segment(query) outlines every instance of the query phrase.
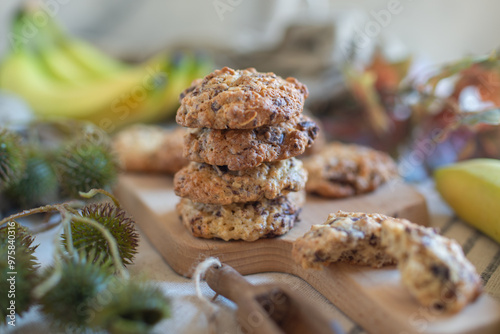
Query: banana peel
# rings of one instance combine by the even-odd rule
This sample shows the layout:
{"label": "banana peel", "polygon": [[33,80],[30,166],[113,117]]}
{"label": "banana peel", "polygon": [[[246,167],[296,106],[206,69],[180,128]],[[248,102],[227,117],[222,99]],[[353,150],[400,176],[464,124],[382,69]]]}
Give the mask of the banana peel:
{"label": "banana peel", "polygon": [[453,209],[460,218],[500,243],[500,160],[494,159],[472,159],[437,169],[434,174],[436,188],[443,198]]}

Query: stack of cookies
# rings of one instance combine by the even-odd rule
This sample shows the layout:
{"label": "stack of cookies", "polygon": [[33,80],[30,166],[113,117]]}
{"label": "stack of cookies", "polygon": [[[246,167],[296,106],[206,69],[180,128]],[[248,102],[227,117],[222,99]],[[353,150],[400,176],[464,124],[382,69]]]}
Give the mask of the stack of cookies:
{"label": "stack of cookies", "polygon": [[307,87],[293,78],[284,79],[272,73],[259,73],[255,69],[235,70],[226,67],[215,71],[203,79],[197,80],[180,96],[181,105],[177,113],[176,121],[181,125],[190,128],[185,136],[184,157],[192,161],[174,176],[174,190],[182,198],[176,209],[185,227],[196,237],[253,241],[262,238],[282,235],[293,227],[305,199],[304,190],[307,174],[300,160],[294,158],[312,144],[318,133],[318,128],[314,122],[302,114],[304,102],[308,95]]}

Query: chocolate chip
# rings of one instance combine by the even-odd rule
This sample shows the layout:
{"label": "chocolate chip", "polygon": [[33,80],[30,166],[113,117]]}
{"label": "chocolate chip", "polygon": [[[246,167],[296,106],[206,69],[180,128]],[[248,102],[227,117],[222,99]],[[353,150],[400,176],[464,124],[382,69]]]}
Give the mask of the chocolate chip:
{"label": "chocolate chip", "polygon": [[192,86],[188,88],[181,93],[179,97],[179,101],[180,101],[189,93],[193,92],[197,87],[198,86]]}
{"label": "chocolate chip", "polygon": [[223,90],[224,89],[214,89],[213,92],[212,96],[214,97],[221,93]]}
{"label": "chocolate chip", "polygon": [[298,127],[299,125],[300,130],[305,130],[307,129],[316,127],[316,124],[314,122],[310,121],[301,121],[303,122],[298,122]]}
{"label": "chocolate chip", "polygon": [[317,136],[319,132],[319,127],[316,126],[310,129],[309,130],[309,136],[315,139]]}
{"label": "chocolate chip", "polygon": [[323,251],[319,250],[314,253],[315,258],[314,261],[317,262],[322,262],[326,260],[326,257]]}
{"label": "chocolate chip", "polygon": [[191,218],[190,224],[193,225],[195,225],[193,224],[199,220],[201,220],[201,217],[196,217],[192,219]]}
{"label": "chocolate chip", "polygon": [[227,166],[226,165],[222,165],[220,166],[216,166],[217,169],[222,173],[227,173],[229,170]]}
{"label": "chocolate chip", "polygon": [[276,112],[272,112],[269,117],[271,122],[272,121],[275,119],[277,113]]}
{"label": "chocolate chip", "polygon": [[283,132],[280,131],[275,128],[268,128],[266,132],[265,133],[265,140],[271,144],[280,145],[283,143],[284,139],[285,136]]}
{"label": "chocolate chip", "polygon": [[211,104],[211,108],[214,112],[218,112],[216,111],[220,110],[221,106],[216,102],[214,102]]}
{"label": "chocolate chip", "polygon": [[264,235],[264,238],[272,238],[277,236],[279,235],[275,232],[277,231],[272,231]]}
{"label": "chocolate chip", "polygon": [[372,233],[369,240],[369,244],[372,246],[376,246],[377,244],[377,236],[376,238],[375,234]]}
{"label": "chocolate chip", "polygon": [[442,265],[432,264],[434,265],[431,265],[430,269],[433,275],[442,280],[449,280],[450,276],[449,268],[446,267]]}
{"label": "chocolate chip", "polygon": [[433,305],[433,308],[437,310],[444,310],[445,308],[445,306],[443,302],[437,301],[439,302],[435,302]]}

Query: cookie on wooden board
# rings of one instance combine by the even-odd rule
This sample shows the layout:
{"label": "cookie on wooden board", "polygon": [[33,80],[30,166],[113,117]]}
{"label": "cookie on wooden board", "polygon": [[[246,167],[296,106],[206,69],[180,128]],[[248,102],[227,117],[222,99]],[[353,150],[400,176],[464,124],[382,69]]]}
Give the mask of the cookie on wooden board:
{"label": "cookie on wooden board", "polygon": [[387,154],[370,148],[352,144],[344,144],[336,142],[329,144],[318,153],[304,159],[304,165],[309,173],[309,177],[306,187],[306,191],[322,196],[332,198],[342,198],[370,192],[374,190],[381,185],[390,180],[398,177],[397,165],[391,157]]}
{"label": "cookie on wooden board", "polygon": [[377,267],[394,264],[396,260],[391,256],[386,254],[384,247],[382,247],[380,238],[381,232],[381,221],[393,218],[378,214],[355,213],[339,211],[336,213],[330,214],[325,223],[311,226],[311,230],[294,242],[292,254],[297,263],[301,264],[303,268],[313,268],[317,269],[335,262],[343,262],[353,264]]}
{"label": "cookie on wooden board", "polygon": [[457,242],[440,235],[433,229],[420,226],[405,220],[400,221],[386,220],[382,222],[382,245],[386,247],[386,252],[398,260],[398,268],[401,273],[401,282],[422,305],[444,312],[457,312],[480,295],[482,288],[481,278],[477,273],[475,268],[465,256],[461,247]]}
{"label": "cookie on wooden board", "polygon": [[198,128],[205,127],[215,129],[251,129],[268,125],[276,125],[298,116],[302,111],[304,102],[308,95],[307,87],[294,78],[284,79],[272,73],[261,73],[252,68],[241,70],[234,70],[227,67],[210,73],[202,80],[195,80],[192,85],[180,95],[180,107],[177,112],[176,119],[177,123],[185,127]]}
{"label": "cookie on wooden board", "polygon": [[236,203],[258,201],[264,199],[273,199],[280,196],[304,189],[307,178],[307,174],[300,160],[293,158],[274,162],[261,164],[257,167],[238,171],[231,171],[225,166],[208,165],[204,163],[192,162],[177,173],[174,179],[174,189],[177,196],[189,198],[194,202],[225,205]]}
{"label": "cookie on wooden board", "polygon": [[312,226],[310,231],[295,241],[292,252],[293,258],[305,268],[317,268],[335,262],[343,262],[376,267],[396,263],[401,274],[402,283],[421,305],[435,309],[439,312],[456,313],[478,297],[482,290],[481,280],[474,266],[467,260],[458,242],[439,235],[434,229],[414,224],[407,220],[394,218],[379,214],[352,213],[339,211],[335,214],[330,214],[326,223]]}
{"label": "cookie on wooden board", "polygon": [[229,170],[242,170],[255,167],[264,162],[271,162],[290,158],[301,154],[312,144],[318,133],[318,126],[306,116],[300,116],[274,126],[266,126],[249,130],[215,130],[206,128],[200,129],[190,129],[185,138],[184,157],[190,160],[198,162],[204,162],[211,165],[227,166]]}
{"label": "cookie on wooden board", "polygon": [[254,241],[260,238],[267,238],[282,235],[289,231],[293,226],[297,219],[305,199],[305,191],[298,191],[270,200],[265,199],[257,202],[236,203],[228,205],[221,205],[197,203],[185,198],[181,199],[176,208],[181,220],[184,225],[193,236],[203,238],[217,238],[225,240],[237,240]]}

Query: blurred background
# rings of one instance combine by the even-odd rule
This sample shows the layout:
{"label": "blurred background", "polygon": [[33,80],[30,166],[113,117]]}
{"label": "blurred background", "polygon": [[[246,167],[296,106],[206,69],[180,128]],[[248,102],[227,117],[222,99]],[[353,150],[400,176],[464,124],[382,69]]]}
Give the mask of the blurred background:
{"label": "blurred background", "polygon": [[[47,8],[55,13],[59,22],[73,34],[89,40],[108,52],[119,56],[142,57],[169,46],[178,44],[216,46],[239,51],[260,49],[274,46],[282,38],[287,26],[292,23],[334,23],[338,25],[335,37],[338,44],[342,38],[348,38],[354,27],[362,31],[367,23],[373,19],[369,12],[386,9],[391,2],[386,0],[308,0],[219,0],[196,0],[174,1],[148,0],[141,1],[127,0],[109,0],[104,2],[96,0],[46,0]],[[419,1],[401,0],[400,5],[401,9],[382,30],[377,38],[395,39],[404,44],[407,51],[439,63],[456,59],[464,55],[486,53],[498,46],[498,38],[495,33],[500,27],[496,14],[500,8],[500,3],[493,0],[468,1],[464,0]],[[0,52],[4,53],[8,46],[7,34],[12,13],[22,0],[0,1]]]}
{"label": "blurred background", "polygon": [[[408,179],[421,178],[438,165],[462,159],[480,156],[499,157],[497,113],[478,114],[479,120],[470,121],[462,112],[482,112],[497,108],[496,89],[499,70],[496,54],[490,53],[497,48],[500,23],[496,16],[500,3],[490,0],[475,1],[347,0],[187,0],[183,1],[85,0],[41,0],[37,1],[5,1],[0,3],[0,55],[3,60],[0,69],[0,114],[3,122],[19,122],[32,116],[41,118],[66,117],[92,121],[111,134],[133,123],[172,123],[178,105],[177,96],[194,79],[224,66],[236,68],[254,67],[260,71],[271,71],[283,76],[294,76],[308,85],[310,94],[305,110],[318,118],[326,139],[363,144],[391,153],[395,158],[412,160]],[[435,136],[436,129],[441,129],[446,136]],[[432,150],[425,153],[431,141]],[[24,4],[22,16],[18,10]]]}

